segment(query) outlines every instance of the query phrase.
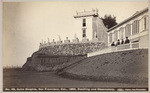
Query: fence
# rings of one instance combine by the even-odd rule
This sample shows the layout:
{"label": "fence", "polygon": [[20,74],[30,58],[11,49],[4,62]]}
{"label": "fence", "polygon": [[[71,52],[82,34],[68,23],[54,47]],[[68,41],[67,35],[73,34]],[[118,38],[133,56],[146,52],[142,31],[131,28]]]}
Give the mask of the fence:
{"label": "fence", "polygon": [[102,50],[90,53],[87,54],[88,57],[94,56],[102,54],[114,52],[121,51],[130,50],[140,48],[139,46],[139,42],[135,42],[135,43],[124,44],[116,46],[110,46]]}

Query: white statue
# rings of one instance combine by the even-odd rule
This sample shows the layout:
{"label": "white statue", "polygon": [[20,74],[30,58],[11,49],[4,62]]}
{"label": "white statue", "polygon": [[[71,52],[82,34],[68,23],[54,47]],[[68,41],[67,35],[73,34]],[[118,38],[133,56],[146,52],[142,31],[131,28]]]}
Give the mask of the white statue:
{"label": "white statue", "polygon": [[61,40],[61,39],[60,35],[58,35],[59,39],[60,42]]}
{"label": "white statue", "polygon": [[97,38],[97,32],[95,32],[94,35],[95,38]]}
{"label": "white statue", "polygon": [[66,40],[68,40],[68,37],[66,37]]}
{"label": "white statue", "polygon": [[78,12],[76,11],[77,16],[78,14]]}
{"label": "white statue", "polygon": [[43,43],[43,38],[42,40],[42,45]]}
{"label": "white statue", "polygon": [[98,9],[96,7],[96,12],[94,13],[98,14]]}
{"label": "white statue", "polygon": [[74,37],[76,40],[77,37],[75,33]]}
{"label": "white statue", "polygon": [[48,39],[48,44],[49,42],[49,37]]}

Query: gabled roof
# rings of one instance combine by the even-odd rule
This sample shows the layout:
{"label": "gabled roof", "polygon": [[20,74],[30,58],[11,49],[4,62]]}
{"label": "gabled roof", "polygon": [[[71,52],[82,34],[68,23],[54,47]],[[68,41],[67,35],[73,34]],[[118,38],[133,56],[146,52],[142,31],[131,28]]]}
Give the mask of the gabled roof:
{"label": "gabled roof", "polygon": [[109,32],[114,29],[127,22],[135,18],[136,17],[137,17],[142,14],[146,12],[148,12],[148,7],[140,11],[138,11],[130,17],[127,19],[116,25],[107,30],[107,32]]}

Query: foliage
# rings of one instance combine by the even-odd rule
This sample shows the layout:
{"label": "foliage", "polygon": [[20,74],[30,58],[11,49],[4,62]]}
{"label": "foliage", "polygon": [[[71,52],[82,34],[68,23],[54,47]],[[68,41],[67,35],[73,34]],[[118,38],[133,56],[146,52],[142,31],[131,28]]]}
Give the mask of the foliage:
{"label": "foliage", "polygon": [[115,16],[109,15],[106,14],[104,17],[105,18],[101,18],[106,28],[107,26],[108,30],[110,28],[116,25],[117,25],[116,18]]}

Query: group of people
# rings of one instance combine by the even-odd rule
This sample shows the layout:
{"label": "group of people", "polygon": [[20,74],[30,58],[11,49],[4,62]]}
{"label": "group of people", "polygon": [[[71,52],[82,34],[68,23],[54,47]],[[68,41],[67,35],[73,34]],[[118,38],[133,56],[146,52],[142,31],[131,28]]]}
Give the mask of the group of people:
{"label": "group of people", "polygon": [[119,39],[118,40],[116,44],[114,42],[110,45],[113,46],[117,46],[118,45],[130,43],[130,40],[128,38],[127,36],[125,42],[122,38],[121,43]]}

